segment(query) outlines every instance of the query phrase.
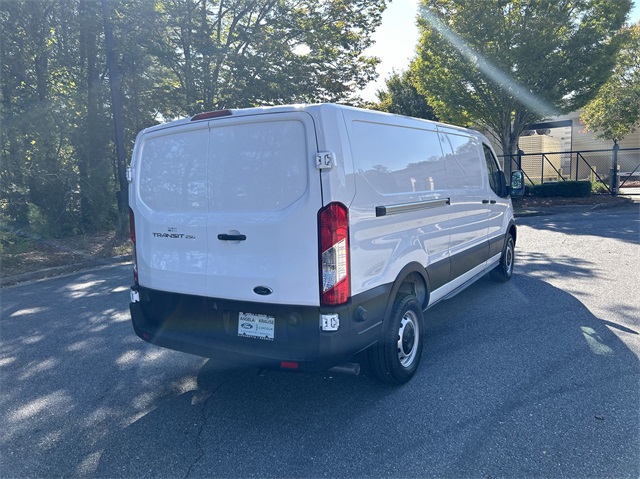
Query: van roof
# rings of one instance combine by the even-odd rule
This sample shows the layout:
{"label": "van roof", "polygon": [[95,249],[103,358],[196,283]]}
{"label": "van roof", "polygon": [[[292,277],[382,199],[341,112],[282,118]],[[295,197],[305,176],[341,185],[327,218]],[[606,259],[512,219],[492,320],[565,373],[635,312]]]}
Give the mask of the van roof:
{"label": "van roof", "polygon": [[[269,113],[278,113],[300,111],[308,112],[312,114],[332,109],[356,112],[361,115],[366,115],[372,118],[386,116],[386,117],[407,118],[418,121],[433,124],[446,129],[469,133],[470,131],[477,135],[484,141],[488,142],[485,136],[476,130],[470,130],[459,126],[417,118],[407,117],[400,115],[390,113],[331,103],[318,103],[316,104],[295,104],[275,106],[269,106],[235,109],[219,110],[215,112],[211,112],[213,118],[194,119],[197,115],[164,123],[147,128],[143,132],[145,133],[173,127],[181,125],[188,124],[192,121],[209,121],[216,117],[220,118],[248,116]],[[214,115],[218,112],[228,112],[228,114]]]}
{"label": "van roof", "polygon": [[[267,113],[276,113],[298,111],[311,111],[319,109],[334,108],[351,108],[342,105],[327,103],[319,104],[297,104],[274,106],[253,107],[249,108],[218,110],[219,112],[226,111],[230,114],[219,116],[223,118],[230,116],[234,117],[255,115]],[[179,119],[153,126],[142,131],[149,132],[190,123],[195,116]],[[208,121],[206,118],[199,121]]]}

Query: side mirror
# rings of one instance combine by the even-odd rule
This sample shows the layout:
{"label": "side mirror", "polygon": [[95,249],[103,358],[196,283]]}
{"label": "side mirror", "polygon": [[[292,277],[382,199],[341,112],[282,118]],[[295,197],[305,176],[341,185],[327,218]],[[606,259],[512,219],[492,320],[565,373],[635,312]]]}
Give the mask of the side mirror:
{"label": "side mirror", "polygon": [[512,172],[511,177],[511,185],[509,189],[511,197],[515,198],[524,196],[525,190],[524,178],[524,174],[521,170],[517,170]]}

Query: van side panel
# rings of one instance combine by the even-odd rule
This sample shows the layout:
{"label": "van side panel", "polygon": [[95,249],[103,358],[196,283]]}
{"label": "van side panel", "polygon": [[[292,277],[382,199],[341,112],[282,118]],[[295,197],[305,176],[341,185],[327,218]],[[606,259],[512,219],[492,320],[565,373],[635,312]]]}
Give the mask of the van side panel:
{"label": "van side panel", "polygon": [[455,129],[439,127],[439,135],[444,152],[447,176],[447,185],[451,199],[450,210],[450,242],[449,247],[451,262],[451,280],[485,262],[489,254],[487,239],[489,220],[489,195],[485,177],[484,158],[478,138],[470,132],[465,132]]}
{"label": "van side panel", "polygon": [[[505,238],[505,234],[508,230],[508,225],[513,219],[513,210],[510,198],[502,198],[493,191],[489,183],[487,173],[487,190],[491,200],[488,206],[488,231],[487,235],[490,249],[489,256],[495,262],[501,253],[504,245]],[[482,146],[486,162],[491,162],[499,167],[494,150],[486,140]]]}
{"label": "van side panel", "polygon": [[309,106],[309,111],[313,115],[316,127],[318,146],[318,150],[324,152],[332,152],[336,157],[332,168],[322,170],[321,175],[323,207],[332,202],[339,202],[350,208],[356,192],[353,173],[354,169],[349,140],[343,115],[343,108],[334,105]]}
{"label": "van side panel", "polygon": [[441,284],[449,280],[448,226],[449,210],[444,162],[435,124],[407,118],[346,110],[345,115],[353,159],[356,194],[350,212],[352,256],[351,263],[353,295],[377,285],[394,283],[403,266],[412,262],[420,263],[431,274],[430,281]]}

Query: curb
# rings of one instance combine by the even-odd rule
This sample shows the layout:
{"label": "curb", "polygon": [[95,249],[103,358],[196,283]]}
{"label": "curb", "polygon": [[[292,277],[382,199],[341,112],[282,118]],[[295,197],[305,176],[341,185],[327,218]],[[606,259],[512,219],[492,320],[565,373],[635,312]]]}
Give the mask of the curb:
{"label": "curb", "polygon": [[639,205],[640,203],[630,198],[625,198],[624,201],[616,202],[599,203],[592,205],[564,205],[548,206],[542,210],[528,209],[522,209],[514,208],[514,217],[519,218],[524,217],[539,216],[552,215],[564,213],[605,210],[619,208],[626,208],[635,205]]}
{"label": "curb", "polygon": [[110,258],[102,258],[84,262],[48,268],[40,270],[12,276],[0,278],[0,287],[10,286],[25,282],[38,280],[72,273],[95,268],[120,264],[125,264],[131,262],[131,258],[128,256],[118,256]]}
{"label": "curb", "polygon": [[543,216],[547,214],[546,212],[538,210],[515,210],[514,208],[514,217],[517,218],[527,217],[538,216]]}
{"label": "curb", "polygon": [[612,209],[618,207],[628,207],[639,203],[630,198],[626,198],[626,201],[618,203],[602,203],[593,205],[590,209],[591,210]]}

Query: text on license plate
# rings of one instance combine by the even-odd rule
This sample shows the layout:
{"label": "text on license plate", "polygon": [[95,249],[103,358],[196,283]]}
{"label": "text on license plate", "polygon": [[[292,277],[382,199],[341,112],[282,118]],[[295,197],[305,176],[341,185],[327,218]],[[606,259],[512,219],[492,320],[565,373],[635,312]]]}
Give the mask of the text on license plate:
{"label": "text on license plate", "polygon": [[239,312],[238,329],[238,336],[249,337],[260,339],[273,341],[275,336],[275,318],[270,316],[265,315]]}

